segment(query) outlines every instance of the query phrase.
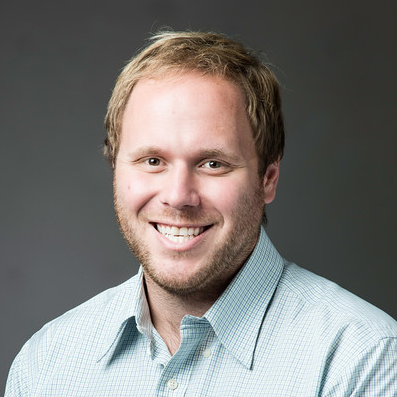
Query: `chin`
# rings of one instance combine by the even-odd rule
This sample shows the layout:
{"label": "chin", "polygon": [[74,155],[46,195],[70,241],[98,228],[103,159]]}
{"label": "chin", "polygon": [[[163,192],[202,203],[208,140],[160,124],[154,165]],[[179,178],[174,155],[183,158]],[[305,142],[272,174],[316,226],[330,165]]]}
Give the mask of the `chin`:
{"label": "chin", "polygon": [[[189,262],[182,263],[174,263],[168,267],[163,265],[161,271],[156,270],[154,265],[146,264],[142,263],[143,268],[146,276],[150,278],[152,282],[156,284],[164,290],[170,293],[182,296],[188,295],[197,292],[201,291],[208,287],[209,281],[211,278],[211,272],[209,268],[205,266],[202,268],[197,268],[197,264],[193,264]],[[192,269],[193,265],[196,269]]]}

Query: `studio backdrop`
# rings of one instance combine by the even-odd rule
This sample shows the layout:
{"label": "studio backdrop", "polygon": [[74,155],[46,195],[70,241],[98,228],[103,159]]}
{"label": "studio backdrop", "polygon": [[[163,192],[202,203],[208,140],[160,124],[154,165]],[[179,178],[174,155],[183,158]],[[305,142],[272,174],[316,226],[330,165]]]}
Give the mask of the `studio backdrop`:
{"label": "studio backdrop", "polygon": [[397,317],[397,274],[395,261],[397,213],[396,208],[397,133],[396,129],[397,85],[395,2],[343,1],[184,1],[180,0],[144,1],[60,1],[4,1],[0,6],[1,185],[0,228],[1,277],[0,282],[2,360],[0,367],[1,382],[5,383],[9,366],[24,342],[45,323],[103,290],[118,284],[135,274],[138,266],[119,233],[113,210],[112,172],[100,152],[105,133],[103,119],[114,82],[122,67],[144,43],[151,33],[167,26],[175,30],[211,30],[224,33],[256,50],[271,67],[281,82],[287,135],[286,148],[276,200],[268,208],[268,234],[283,257],[332,280]]}

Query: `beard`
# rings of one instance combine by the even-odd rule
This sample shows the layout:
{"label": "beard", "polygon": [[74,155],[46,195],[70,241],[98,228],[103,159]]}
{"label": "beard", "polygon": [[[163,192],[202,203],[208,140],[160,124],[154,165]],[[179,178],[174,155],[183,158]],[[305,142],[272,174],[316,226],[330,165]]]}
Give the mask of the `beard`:
{"label": "beard", "polygon": [[[262,221],[265,216],[264,207],[264,196],[262,183],[260,182],[254,191],[241,196],[230,218],[232,222],[231,230],[218,241],[214,241],[206,256],[199,259],[202,263],[191,277],[184,279],[170,278],[162,272],[161,263],[155,263],[148,242],[144,242],[135,229],[127,210],[127,206],[118,198],[115,189],[114,200],[115,210],[120,229],[130,249],[139,261],[143,268],[145,277],[149,278],[164,290],[173,295],[184,297],[194,294],[212,294],[220,295],[243,265],[253,250],[258,238]],[[173,219],[184,224],[212,224],[214,218],[194,208],[180,210],[169,208],[161,211],[162,219]],[[188,251],[167,253],[167,258],[177,262],[188,257],[192,254]]]}

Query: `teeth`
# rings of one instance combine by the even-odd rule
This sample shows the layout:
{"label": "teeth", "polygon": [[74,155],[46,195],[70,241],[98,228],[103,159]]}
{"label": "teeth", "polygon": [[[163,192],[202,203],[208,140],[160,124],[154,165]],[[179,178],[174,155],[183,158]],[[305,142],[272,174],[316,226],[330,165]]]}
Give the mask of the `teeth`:
{"label": "teeth", "polygon": [[181,243],[186,242],[192,239],[200,234],[204,231],[204,227],[198,227],[194,228],[190,227],[189,228],[185,227],[177,228],[179,227],[157,224],[157,230],[163,235],[171,241],[177,243]]}

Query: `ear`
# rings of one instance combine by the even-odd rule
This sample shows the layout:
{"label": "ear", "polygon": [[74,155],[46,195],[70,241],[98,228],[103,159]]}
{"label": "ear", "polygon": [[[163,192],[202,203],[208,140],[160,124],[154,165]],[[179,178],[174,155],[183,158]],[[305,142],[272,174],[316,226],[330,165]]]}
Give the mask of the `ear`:
{"label": "ear", "polygon": [[276,189],[279,177],[279,166],[280,162],[278,159],[276,162],[269,165],[267,169],[263,178],[264,198],[265,204],[269,204],[274,200],[276,193]]}

